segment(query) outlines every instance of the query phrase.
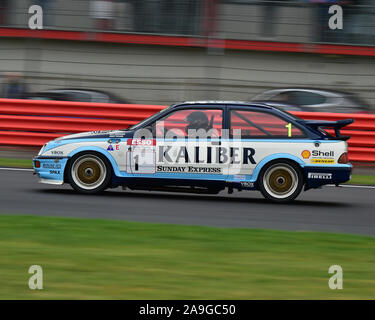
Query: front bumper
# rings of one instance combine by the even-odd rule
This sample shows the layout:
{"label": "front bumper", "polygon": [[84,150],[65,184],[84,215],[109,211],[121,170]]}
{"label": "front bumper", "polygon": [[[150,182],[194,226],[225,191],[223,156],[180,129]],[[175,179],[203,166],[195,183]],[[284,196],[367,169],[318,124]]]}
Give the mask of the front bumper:
{"label": "front bumper", "polygon": [[66,157],[52,157],[38,156],[33,159],[33,166],[36,174],[38,175],[40,183],[45,183],[49,184],[60,185],[64,183],[64,174],[65,168],[68,158]]}
{"label": "front bumper", "polygon": [[306,180],[305,190],[313,188],[318,188],[323,185],[329,184],[333,184],[338,185],[346,182],[350,180],[351,177],[352,167],[351,163],[346,165],[331,167],[319,166],[313,167],[314,166],[304,168],[305,182]]}

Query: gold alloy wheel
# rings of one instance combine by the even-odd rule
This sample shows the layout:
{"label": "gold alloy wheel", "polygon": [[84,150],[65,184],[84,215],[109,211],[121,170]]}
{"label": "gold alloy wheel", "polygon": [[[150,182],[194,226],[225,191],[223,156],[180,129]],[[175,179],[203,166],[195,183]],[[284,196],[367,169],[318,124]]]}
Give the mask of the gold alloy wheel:
{"label": "gold alloy wheel", "polygon": [[297,189],[298,185],[298,177],[297,173],[294,168],[287,164],[276,164],[269,167],[266,171],[263,177],[263,183],[264,187],[268,194],[276,198],[280,198],[280,199],[289,197]]}
{"label": "gold alloy wheel", "polygon": [[92,155],[85,155],[80,157],[73,163],[71,175],[75,183],[81,188],[87,190],[91,190],[96,188],[100,186],[104,181],[106,177],[106,167],[103,161],[99,157]]}

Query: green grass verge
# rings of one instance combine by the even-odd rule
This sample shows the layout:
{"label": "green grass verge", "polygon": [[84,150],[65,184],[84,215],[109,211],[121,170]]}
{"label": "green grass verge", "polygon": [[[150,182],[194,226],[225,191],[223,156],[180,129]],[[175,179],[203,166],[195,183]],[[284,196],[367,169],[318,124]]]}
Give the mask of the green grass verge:
{"label": "green grass verge", "polygon": [[375,175],[352,175],[352,177],[348,184],[361,185],[375,185]]}
{"label": "green grass verge", "polygon": [[[32,162],[32,160],[24,159],[0,158],[0,167],[10,167],[27,168],[31,168],[33,167]],[[349,184],[370,185],[375,185],[375,174],[374,176],[370,175],[352,175],[352,178],[350,182],[348,182]]]}
{"label": "green grass verge", "polygon": [[27,168],[32,168],[33,166],[32,160],[30,159],[23,159],[5,158],[0,158],[0,167],[8,167]]}
{"label": "green grass verge", "polygon": [[[375,295],[375,238],[351,235],[304,232],[288,232],[247,229],[230,229],[207,227],[166,225],[103,220],[56,218],[28,216],[0,216],[0,299],[213,299],[345,299],[350,298],[373,299]],[[42,266],[44,274],[44,290],[33,290],[28,289],[28,268],[34,264]],[[330,290],[328,286],[328,267],[337,264],[343,267],[343,290]]]}

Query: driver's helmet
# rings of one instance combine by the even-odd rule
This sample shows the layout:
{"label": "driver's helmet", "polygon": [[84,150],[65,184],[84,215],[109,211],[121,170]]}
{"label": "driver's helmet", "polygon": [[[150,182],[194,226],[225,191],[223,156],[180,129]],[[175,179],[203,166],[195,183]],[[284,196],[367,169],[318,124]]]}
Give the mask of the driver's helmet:
{"label": "driver's helmet", "polygon": [[189,123],[188,124],[186,128],[186,132],[190,129],[200,130],[199,129],[209,130],[209,120],[207,116],[204,112],[199,111],[195,111],[191,113],[185,118],[185,121]]}

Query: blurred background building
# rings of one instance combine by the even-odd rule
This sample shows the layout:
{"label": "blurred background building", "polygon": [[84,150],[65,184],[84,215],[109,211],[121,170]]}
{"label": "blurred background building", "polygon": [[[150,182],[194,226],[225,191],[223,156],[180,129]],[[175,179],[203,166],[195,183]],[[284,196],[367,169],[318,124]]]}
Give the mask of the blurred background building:
{"label": "blurred background building", "polygon": [[[0,23],[2,27],[28,28],[28,8],[35,3],[43,8],[45,14],[44,23],[44,28],[63,30],[71,30],[149,33],[154,34],[216,36],[222,38],[254,40],[267,39],[278,41],[343,43],[375,45],[375,0],[345,0],[341,1],[331,0],[218,0],[11,0],[0,0]],[[328,7],[334,4],[340,4],[344,11],[344,29],[340,31],[330,30],[326,22],[329,18]]]}
{"label": "blurred background building", "polygon": [[[308,53],[315,46],[322,44],[369,47],[375,46],[375,0],[343,1],[321,0],[278,1],[231,0],[11,0],[0,0],[0,70],[5,85],[11,72],[21,73],[27,90],[37,92],[59,88],[81,88],[106,91],[133,103],[164,104],[182,100],[213,99],[247,100],[267,89],[301,86],[351,91],[358,94],[372,105],[375,105],[375,92],[373,86],[375,76],[374,59],[369,55],[344,54],[344,55]],[[44,30],[52,33],[40,35],[28,29],[28,8],[33,4],[39,4],[44,9]],[[331,31],[328,26],[328,6],[339,3],[344,9],[344,29]],[[246,50],[223,48],[220,43],[227,40],[239,40]],[[158,35],[173,38],[170,45],[159,45]],[[273,46],[275,50],[252,50],[253,45]],[[202,41],[208,45],[194,46],[185,45],[190,38],[192,42]],[[280,53],[278,47],[293,47]],[[111,34],[111,40],[99,35]],[[302,44],[297,51],[292,44]],[[184,45],[177,44],[184,41]]]}

